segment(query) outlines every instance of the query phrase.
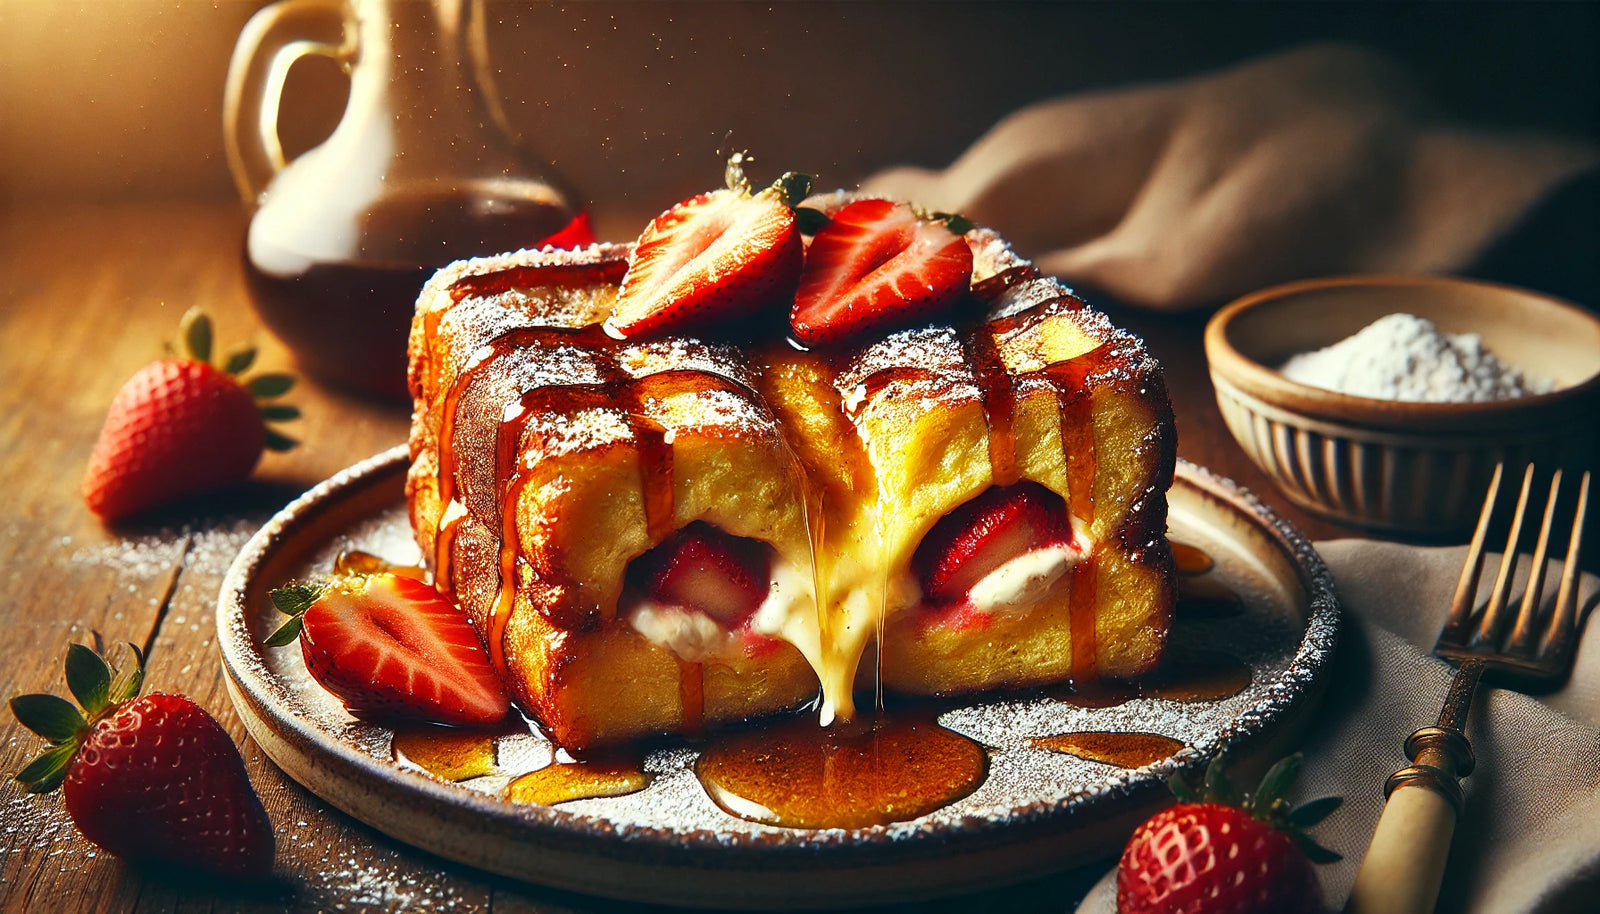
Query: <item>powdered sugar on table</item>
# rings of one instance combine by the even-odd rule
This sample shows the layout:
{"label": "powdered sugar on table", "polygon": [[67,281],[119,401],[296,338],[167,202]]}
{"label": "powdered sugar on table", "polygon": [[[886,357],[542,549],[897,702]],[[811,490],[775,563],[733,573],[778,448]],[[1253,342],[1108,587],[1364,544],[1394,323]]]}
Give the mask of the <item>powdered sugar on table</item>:
{"label": "powdered sugar on table", "polygon": [[1379,319],[1348,338],[1325,349],[1293,356],[1279,369],[1289,380],[1356,396],[1391,400],[1433,402],[1473,402],[1513,398],[1550,392],[1552,381],[1529,375],[1505,363],[1485,348],[1478,334],[1450,334],[1442,332],[1432,321],[1409,314],[1395,313]]}

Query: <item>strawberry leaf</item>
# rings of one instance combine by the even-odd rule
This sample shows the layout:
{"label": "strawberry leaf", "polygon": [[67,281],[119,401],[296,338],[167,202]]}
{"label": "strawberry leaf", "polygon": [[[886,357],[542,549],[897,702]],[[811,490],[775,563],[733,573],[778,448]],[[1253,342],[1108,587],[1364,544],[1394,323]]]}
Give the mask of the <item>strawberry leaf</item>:
{"label": "strawberry leaf", "polygon": [[271,635],[264,642],[267,646],[280,647],[292,643],[299,635],[303,626],[303,615],[293,615]]}
{"label": "strawberry leaf", "polygon": [[1168,779],[1168,784],[1175,797],[1182,803],[1197,803],[1202,801],[1201,795],[1197,793],[1184,776],[1182,772],[1174,772]]}
{"label": "strawberry leaf", "polygon": [[190,357],[201,362],[209,362],[211,357],[213,336],[210,318],[197,306],[186,311],[180,322],[180,335],[185,349]]}
{"label": "strawberry leaf", "polygon": [[73,740],[88,725],[79,710],[66,700],[50,694],[38,693],[15,696],[9,705],[17,719],[23,726],[54,744],[62,744]]}
{"label": "strawberry leaf", "polygon": [[796,224],[801,233],[809,236],[813,236],[830,224],[831,220],[826,214],[819,210],[810,207],[796,206],[794,209],[796,217]]}
{"label": "strawberry leaf", "polygon": [[1276,762],[1263,777],[1257,790],[1250,802],[1250,811],[1254,817],[1265,821],[1269,820],[1274,807],[1285,795],[1297,775],[1303,759],[1302,753],[1295,753]]}
{"label": "strawberry leaf", "polygon": [[1288,823],[1297,828],[1308,828],[1322,821],[1342,804],[1342,797],[1336,796],[1331,796],[1309,801],[1293,809],[1288,816]]}
{"label": "strawberry leaf", "polygon": [[748,193],[750,189],[750,182],[743,169],[745,163],[755,161],[748,151],[736,151],[729,156],[725,169],[725,186],[737,193]]}
{"label": "strawberry leaf", "polygon": [[144,676],[144,658],[139,648],[129,642],[125,644],[133,659],[119,668],[111,683],[109,690],[109,702],[113,705],[119,705],[137,696],[141,690]]}
{"label": "strawberry leaf", "polygon": [[68,772],[71,761],[80,747],[75,739],[54,747],[33,760],[16,777],[17,781],[26,785],[30,793],[41,794],[52,792],[59,787]]}
{"label": "strawberry leaf", "polygon": [[295,382],[295,376],[285,373],[269,373],[259,375],[247,382],[246,386],[253,397],[260,399],[271,398],[283,395],[292,388]]}
{"label": "strawberry leaf", "polygon": [[1224,754],[1219,754],[1209,765],[1205,775],[1204,787],[1207,800],[1233,806],[1240,805],[1238,796],[1226,774],[1227,760]]}
{"label": "strawberry leaf", "polygon": [[963,216],[956,214],[938,212],[932,214],[932,218],[944,222],[947,228],[954,234],[963,235],[970,231],[975,227],[972,221]]}
{"label": "strawberry leaf", "polygon": [[1326,864],[1336,862],[1342,859],[1342,855],[1319,844],[1313,839],[1301,831],[1291,830],[1286,833],[1294,843],[1308,859],[1317,864]]}
{"label": "strawberry leaf", "polygon": [[255,361],[257,354],[257,348],[251,347],[234,353],[229,356],[224,369],[228,375],[237,375],[248,369]]}
{"label": "strawberry leaf", "polygon": [[306,582],[294,582],[270,591],[269,597],[275,608],[286,615],[297,616],[303,615],[322,595],[325,588],[318,584]]}
{"label": "strawberry leaf", "polygon": [[786,172],[772,186],[782,194],[788,206],[794,208],[803,200],[810,195],[812,184],[812,176],[796,172]]}
{"label": "strawberry leaf", "polygon": [[288,437],[269,428],[266,432],[265,448],[277,452],[286,452],[297,446],[299,442],[295,439]]}
{"label": "strawberry leaf", "polygon": [[287,421],[296,419],[301,416],[300,410],[295,406],[287,404],[268,404],[260,407],[260,413],[266,421]]}
{"label": "strawberry leaf", "polygon": [[111,680],[111,671],[102,657],[87,646],[80,644],[71,644],[68,649],[65,665],[65,676],[69,689],[85,712],[93,717],[107,706]]}

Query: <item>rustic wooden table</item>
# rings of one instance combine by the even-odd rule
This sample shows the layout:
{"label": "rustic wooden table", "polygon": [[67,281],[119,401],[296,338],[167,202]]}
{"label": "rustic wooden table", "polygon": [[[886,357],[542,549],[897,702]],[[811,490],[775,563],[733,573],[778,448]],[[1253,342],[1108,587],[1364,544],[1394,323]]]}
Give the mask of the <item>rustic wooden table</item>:
{"label": "rustic wooden table", "polygon": [[[245,894],[147,875],[98,850],[76,833],[57,796],[34,798],[10,779],[42,746],[7,713],[0,714],[0,854],[0,911],[410,910],[562,911],[633,908],[534,887],[469,870],[400,844],[331,808],[279,772],[248,738],[226,695],[215,645],[214,603],[224,574],[236,551],[262,522],[300,492],[349,464],[405,440],[409,416],[402,408],[365,402],[302,383],[288,399],[304,411],[293,434],[304,443],[288,455],[268,454],[250,486],[203,504],[183,506],[127,527],[107,529],[82,505],[80,476],[111,398],[126,378],[159,353],[186,308],[199,303],[213,315],[221,344],[257,342],[265,367],[289,367],[287,352],[262,330],[247,302],[239,261],[245,219],[230,201],[0,209],[0,478],[9,503],[0,521],[0,696],[65,689],[60,667],[68,644],[97,631],[109,642],[129,641],[147,648],[150,689],[185,693],[210,710],[242,747],[249,772],[278,831],[277,884]],[[1215,405],[1200,341],[1205,319],[1116,312],[1114,319],[1144,335],[1164,363],[1179,424],[1179,454],[1244,484],[1316,539],[1355,534],[1298,512],[1276,493],[1230,438]],[[951,910],[1061,908],[1085,886],[1082,873],[950,903]]]}

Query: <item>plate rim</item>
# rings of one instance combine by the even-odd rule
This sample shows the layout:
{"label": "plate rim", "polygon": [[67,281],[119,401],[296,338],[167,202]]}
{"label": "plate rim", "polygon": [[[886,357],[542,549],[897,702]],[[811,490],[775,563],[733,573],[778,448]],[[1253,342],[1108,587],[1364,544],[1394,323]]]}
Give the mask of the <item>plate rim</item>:
{"label": "plate rim", "polygon": [[[648,865],[693,865],[700,870],[811,867],[873,868],[907,859],[947,856],[1018,844],[1062,828],[1110,804],[1136,805],[1164,787],[1164,776],[1173,770],[1196,771],[1213,756],[1191,744],[1172,757],[1168,766],[1127,771],[1104,790],[1033,801],[994,817],[969,816],[954,824],[897,823],[856,829],[785,830],[780,833],[746,836],[705,829],[669,829],[646,825],[620,827],[605,819],[553,807],[514,804],[413,771],[381,763],[294,713],[285,713],[271,701],[260,650],[250,636],[246,595],[255,574],[292,534],[340,502],[337,496],[380,482],[410,465],[409,446],[401,444],[352,465],[315,485],[278,512],[251,537],[230,566],[219,593],[216,623],[223,670],[233,704],[265,754],[291,778],[336,807],[345,808],[295,775],[255,734],[252,716],[278,736],[316,749],[340,769],[378,780],[377,789],[404,790],[449,816],[470,815],[479,831],[505,831],[530,848],[545,845]],[[1329,570],[1304,534],[1236,482],[1179,458],[1173,484],[1185,482],[1262,530],[1289,561],[1307,594],[1306,629],[1291,660],[1261,701],[1242,711],[1216,732],[1216,752],[1253,746],[1274,736],[1274,726],[1304,701],[1312,708],[1320,698],[1317,675],[1326,669],[1339,639],[1339,603]],[[408,837],[347,809],[360,820],[403,841],[479,867],[505,871]],[[596,892],[590,882],[569,886]],[[705,854],[737,848],[739,854]],[[505,874],[530,879],[520,871]]]}

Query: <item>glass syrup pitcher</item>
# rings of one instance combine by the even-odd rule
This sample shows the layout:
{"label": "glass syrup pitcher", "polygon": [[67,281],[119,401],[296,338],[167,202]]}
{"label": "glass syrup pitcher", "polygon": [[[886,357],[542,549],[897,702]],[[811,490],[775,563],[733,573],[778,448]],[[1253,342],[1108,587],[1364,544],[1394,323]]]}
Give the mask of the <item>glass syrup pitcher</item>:
{"label": "glass syrup pitcher", "polygon": [[[418,292],[436,269],[459,258],[551,244],[566,247],[592,242],[586,214],[567,187],[513,138],[489,73],[483,0],[282,0],[257,12],[241,33],[228,73],[224,115],[228,161],[251,216],[244,251],[247,284],[260,319],[292,350],[301,371],[338,388],[382,397],[404,398],[407,336]],[[335,130],[318,146],[287,162],[277,132],[280,99],[289,68],[309,54],[334,58],[350,76],[349,101]]]}

